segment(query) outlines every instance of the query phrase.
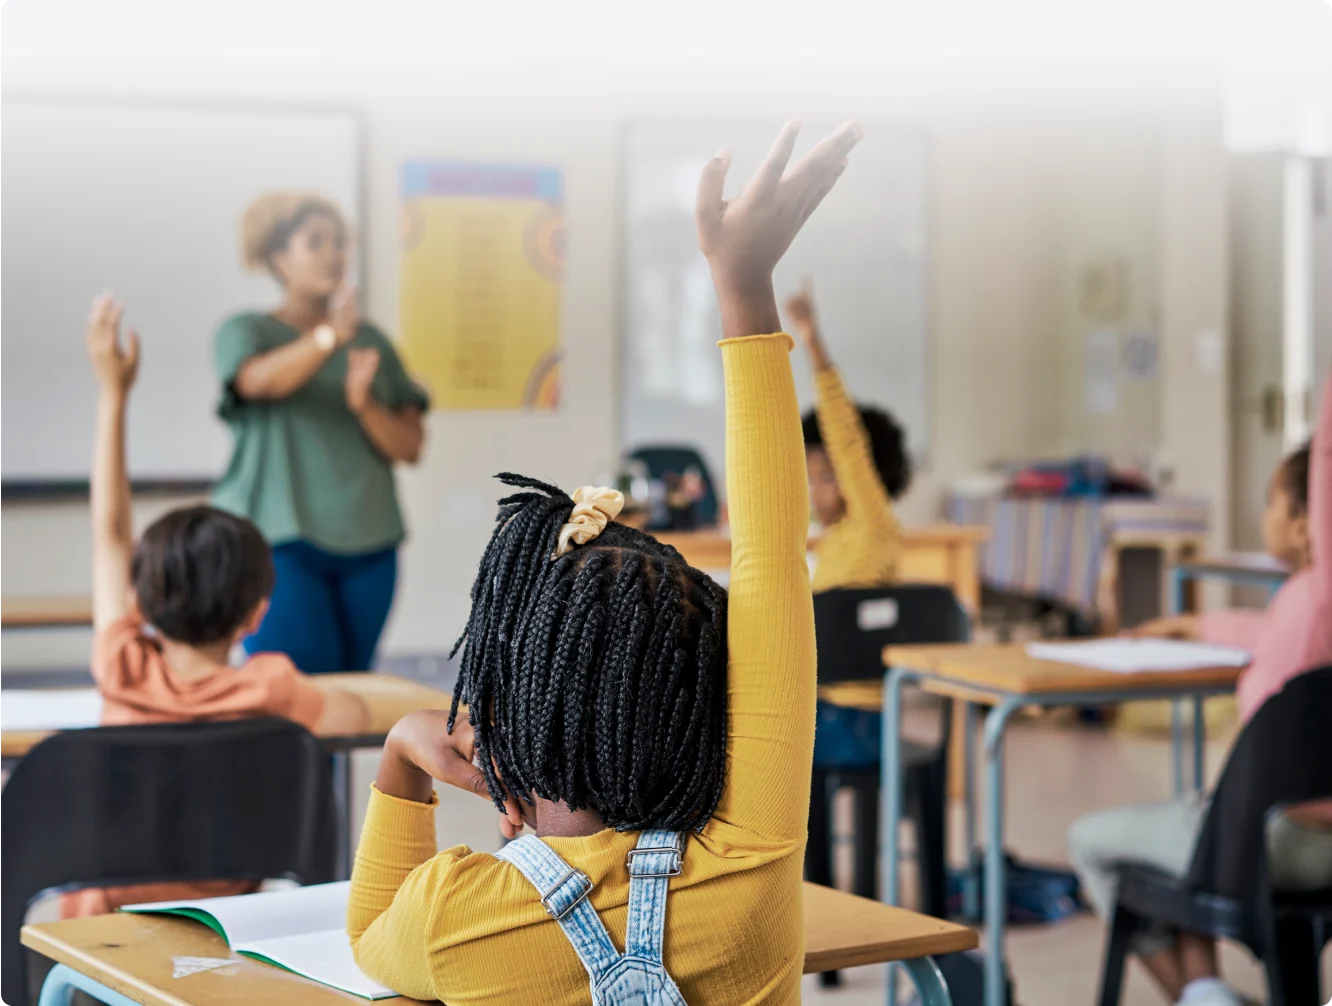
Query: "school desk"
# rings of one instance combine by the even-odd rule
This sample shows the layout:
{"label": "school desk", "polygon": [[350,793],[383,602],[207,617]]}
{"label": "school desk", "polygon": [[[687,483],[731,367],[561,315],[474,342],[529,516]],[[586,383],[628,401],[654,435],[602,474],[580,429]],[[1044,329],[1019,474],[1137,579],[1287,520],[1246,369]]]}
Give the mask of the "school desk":
{"label": "school desk", "polygon": [[28,596],[11,596],[0,599],[0,628],[7,629],[66,628],[92,626],[92,604],[90,595],[32,595]]}
{"label": "school desk", "polygon": [[[364,1006],[368,1001],[319,984],[279,968],[232,954],[223,939],[207,926],[184,919],[121,913],[23,927],[22,943],[58,963],[43,990],[42,1006],[65,1002],[55,997],[60,988],[79,987],[112,1006],[136,1003],[145,1006],[230,1006],[242,1003],[282,1003],[291,1006]],[[965,927],[823,887],[805,884],[806,974],[892,961],[907,962],[926,1006],[947,1006],[951,1001],[931,957],[977,947],[977,934]],[[173,958],[194,957],[232,960],[227,966],[173,979]],[[378,1002],[403,1006],[415,1000],[397,998]]]}
{"label": "school desk", "polygon": [[[978,550],[989,534],[986,528],[949,524],[903,529],[904,550],[898,576],[903,582],[938,583],[949,586],[962,604],[973,614],[980,612],[980,588]],[[655,533],[658,539],[676,548],[692,566],[706,571],[729,570],[731,546],[729,529],[723,528],[703,531]]]}
{"label": "school desk", "polygon": [[[357,694],[364,700],[369,713],[368,724],[354,735],[321,735],[321,740],[332,756],[334,791],[337,812],[338,832],[336,836],[338,879],[349,877],[354,849],[351,822],[354,800],[351,775],[351,752],[357,749],[382,747],[387,733],[398,720],[410,712],[425,709],[448,709],[452,695],[404,678],[376,673],[340,673],[314,676],[310,679],[317,685]],[[7,731],[0,735],[0,754],[7,766],[22,758],[52,731]]]}
{"label": "school desk", "polygon": [[[912,681],[925,691],[959,700],[965,715],[965,841],[970,856],[977,849],[973,757],[977,705],[989,706],[983,733],[987,788],[984,845],[984,882],[983,915],[987,939],[985,967],[985,1006],[1002,1006],[1004,1001],[1006,897],[1004,850],[1004,798],[1003,743],[1005,729],[1014,712],[1025,707],[1112,705],[1130,701],[1221,695],[1233,690],[1241,670],[1232,667],[1161,673],[1114,673],[1028,657],[1023,644],[888,647],[883,654],[886,670],[883,688],[883,764],[900,765],[902,687]],[[895,903],[898,896],[899,823],[901,819],[903,792],[900,772],[882,772],[882,868],[886,901]],[[1201,737],[1196,734],[1195,758],[1202,762]]]}

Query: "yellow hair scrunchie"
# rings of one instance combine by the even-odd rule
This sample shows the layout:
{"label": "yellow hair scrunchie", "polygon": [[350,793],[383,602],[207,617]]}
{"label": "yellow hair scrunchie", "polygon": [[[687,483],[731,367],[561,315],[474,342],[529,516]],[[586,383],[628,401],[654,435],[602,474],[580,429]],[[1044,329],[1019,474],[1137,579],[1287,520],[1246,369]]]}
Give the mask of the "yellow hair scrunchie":
{"label": "yellow hair scrunchie", "polygon": [[599,536],[605,526],[622,511],[625,501],[623,494],[617,490],[606,487],[583,486],[573,493],[574,506],[569,519],[560,530],[557,547],[551,559],[558,558],[570,552],[575,545],[583,545]]}

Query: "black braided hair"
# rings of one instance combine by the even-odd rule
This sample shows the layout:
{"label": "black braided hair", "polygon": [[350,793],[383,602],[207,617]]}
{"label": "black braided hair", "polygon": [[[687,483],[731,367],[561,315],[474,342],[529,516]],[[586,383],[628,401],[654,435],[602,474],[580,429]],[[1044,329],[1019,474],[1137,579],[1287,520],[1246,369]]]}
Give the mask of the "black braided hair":
{"label": "black braided hair", "polygon": [[502,809],[504,789],[530,803],[534,796],[597,812],[608,826],[621,830],[700,828],[713,813],[723,789],[727,715],[726,593],[719,585],[649,534],[611,522],[596,539],[552,560],[560,529],[569,517],[575,501],[555,486],[507,472],[497,478],[522,491],[500,500],[496,529],[480,561],[468,623],[454,650],[465,644],[449,722],[451,731],[460,701],[470,707],[478,757],[493,799]]}

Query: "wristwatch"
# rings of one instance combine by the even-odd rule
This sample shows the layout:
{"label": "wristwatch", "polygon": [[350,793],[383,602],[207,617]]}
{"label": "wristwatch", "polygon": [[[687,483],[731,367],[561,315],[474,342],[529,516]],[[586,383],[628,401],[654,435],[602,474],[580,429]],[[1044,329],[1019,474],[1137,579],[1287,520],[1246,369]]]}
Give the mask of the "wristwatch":
{"label": "wristwatch", "polygon": [[326,353],[332,350],[337,346],[337,333],[331,324],[323,323],[314,328],[312,333],[316,346]]}

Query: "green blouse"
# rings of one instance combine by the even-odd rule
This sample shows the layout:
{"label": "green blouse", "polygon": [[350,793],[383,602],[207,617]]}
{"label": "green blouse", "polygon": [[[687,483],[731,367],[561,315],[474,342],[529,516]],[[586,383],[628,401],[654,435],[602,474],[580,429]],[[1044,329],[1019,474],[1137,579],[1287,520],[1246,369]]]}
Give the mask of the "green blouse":
{"label": "green blouse", "polygon": [[[235,444],[227,470],[213,492],[214,505],[252,520],[272,546],[302,539],[324,550],[345,555],[363,554],[396,546],[406,536],[390,462],[378,452],[345,402],[346,347],[338,348],[305,385],[284,399],[246,401],[236,394],[232,384],[244,361],[301,338],[300,332],[268,315],[248,312],[226,320],[215,337],[214,356],[224,392],[217,411],[231,429]],[[381,361],[371,390],[375,400],[387,408],[428,408],[428,395],[407,374],[391,341],[375,327],[362,321],[350,345],[378,349]]]}

